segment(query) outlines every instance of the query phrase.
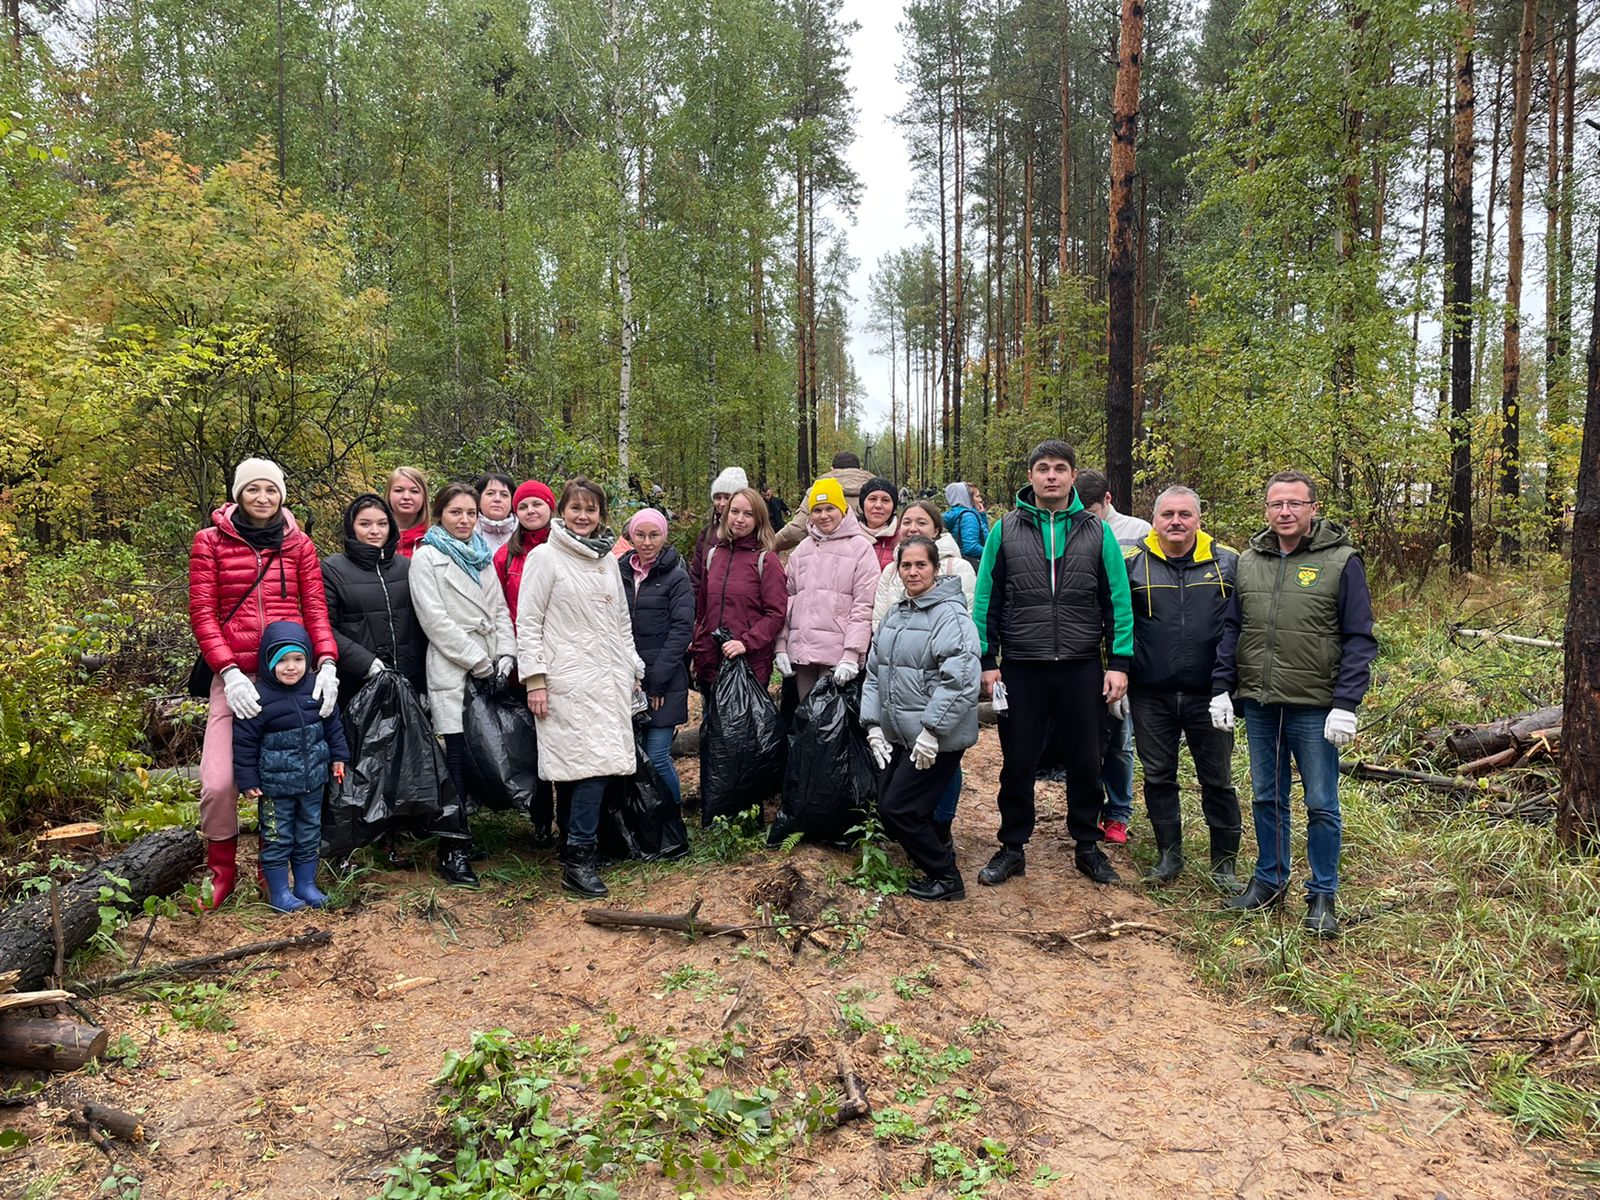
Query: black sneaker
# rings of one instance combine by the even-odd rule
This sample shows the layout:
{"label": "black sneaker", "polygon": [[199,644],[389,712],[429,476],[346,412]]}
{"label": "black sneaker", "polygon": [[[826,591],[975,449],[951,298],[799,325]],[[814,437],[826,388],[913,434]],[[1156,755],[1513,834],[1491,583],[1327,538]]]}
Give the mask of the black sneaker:
{"label": "black sneaker", "polygon": [[535,825],[533,831],[533,844],[535,849],[542,850],[549,850],[555,846],[556,840],[551,825],[547,823]]}
{"label": "black sneaker", "polygon": [[1004,883],[1012,877],[1025,875],[1025,857],[1023,849],[1019,847],[1002,846],[979,873],[979,883],[986,886],[997,886]]}
{"label": "black sneaker", "polygon": [[1110,885],[1120,883],[1120,877],[1102,850],[1095,844],[1077,849],[1075,853],[1075,867],[1083,874],[1099,885]]}
{"label": "black sneaker", "polygon": [[1308,910],[1303,923],[1307,932],[1315,936],[1326,938],[1333,938],[1339,936],[1339,925],[1335,910],[1335,898],[1331,895],[1315,895],[1308,896]]}
{"label": "black sneaker", "polygon": [[455,844],[440,852],[437,869],[440,875],[449,885],[468,888],[477,888],[481,883],[472,868],[466,849],[461,844]]}
{"label": "black sneaker", "polygon": [[917,877],[908,885],[906,894],[917,900],[929,902],[965,900],[966,895],[963,881],[958,872],[947,877],[937,878]]}

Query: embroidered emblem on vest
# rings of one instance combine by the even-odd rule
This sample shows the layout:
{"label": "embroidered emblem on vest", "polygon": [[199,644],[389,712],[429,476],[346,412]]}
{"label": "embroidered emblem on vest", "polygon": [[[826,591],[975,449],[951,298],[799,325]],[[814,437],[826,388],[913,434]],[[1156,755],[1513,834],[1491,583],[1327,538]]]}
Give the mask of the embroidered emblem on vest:
{"label": "embroidered emblem on vest", "polygon": [[1310,588],[1315,585],[1320,575],[1321,568],[1317,565],[1307,565],[1298,568],[1296,578],[1297,585],[1302,588]]}

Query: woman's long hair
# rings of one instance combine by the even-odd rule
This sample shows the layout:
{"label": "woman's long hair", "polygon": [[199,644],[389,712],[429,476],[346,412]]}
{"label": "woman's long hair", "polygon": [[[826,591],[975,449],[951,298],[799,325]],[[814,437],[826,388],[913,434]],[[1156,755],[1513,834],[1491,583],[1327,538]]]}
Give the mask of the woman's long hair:
{"label": "woman's long hair", "polygon": [[734,501],[742,497],[747,501],[756,519],[755,537],[761,550],[775,550],[775,538],[768,509],[765,500],[757,490],[750,486],[733,493],[718,528],[718,540],[730,542],[734,540],[729,528],[729,519]]}

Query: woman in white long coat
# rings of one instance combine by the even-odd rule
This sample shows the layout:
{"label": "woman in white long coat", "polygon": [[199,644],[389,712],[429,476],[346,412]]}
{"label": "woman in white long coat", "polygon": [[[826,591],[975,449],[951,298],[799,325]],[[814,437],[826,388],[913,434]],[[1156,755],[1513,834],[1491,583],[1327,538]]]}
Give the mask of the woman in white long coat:
{"label": "woman in white long coat", "polygon": [[606,526],[607,502],[602,487],[581,477],[568,482],[559,497],[549,539],[528,553],[519,592],[516,620],[518,669],[539,727],[539,766],[541,777],[558,782],[558,795],[570,798],[562,883],[565,889],[593,899],[608,894],[597,868],[597,835],[602,800],[609,777],[632,775],[635,769],[634,702],[646,669],[636,650],[621,576],[612,554],[617,535]]}
{"label": "woman in white long coat", "polygon": [[[447,769],[460,801],[465,804],[465,746],[463,716],[468,675],[482,680],[495,676],[504,684],[515,667],[515,641],[504,596],[492,567],[492,554],[477,526],[478,514],[475,491],[466,483],[452,483],[440,491],[433,504],[433,521],[413,554],[409,577],[412,602],[428,643],[426,666],[430,712],[435,732],[443,736]],[[469,865],[470,839],[440,841],[440,872],[453,883],[471,886],[477,882]]]}

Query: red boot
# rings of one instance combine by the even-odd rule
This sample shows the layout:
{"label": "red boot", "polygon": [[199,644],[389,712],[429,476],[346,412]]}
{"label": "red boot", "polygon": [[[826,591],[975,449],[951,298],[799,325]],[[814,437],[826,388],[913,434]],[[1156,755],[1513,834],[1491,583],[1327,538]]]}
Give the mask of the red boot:
{"label": "red boot", "polygon": [[212,892],[209,908],[216,909],[231,895],[235,887],[237,874],[236,854],[237,848],[237,837],[228,839],[207,841],[207,866],[210,873]]}

